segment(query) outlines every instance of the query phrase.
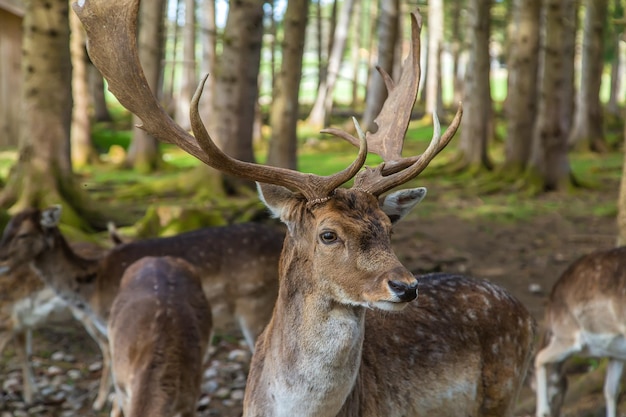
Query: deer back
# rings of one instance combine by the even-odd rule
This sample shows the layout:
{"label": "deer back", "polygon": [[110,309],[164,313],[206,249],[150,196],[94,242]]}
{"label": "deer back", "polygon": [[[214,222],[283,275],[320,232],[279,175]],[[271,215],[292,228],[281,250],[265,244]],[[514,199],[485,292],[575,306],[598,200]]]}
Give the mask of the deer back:
{"label": "deer back", "polygon": [[185,415],[193,415],[200,390],[203,357],[208,346],[212,325],[210,306],[202,290],[198,273],[189,263],[179,258],[169,257],[145,257],[130,265],[125,271],[119,292],[112,306],[108,328],[116,390],[126,417],[152,416],[169,417],[181,411]]}

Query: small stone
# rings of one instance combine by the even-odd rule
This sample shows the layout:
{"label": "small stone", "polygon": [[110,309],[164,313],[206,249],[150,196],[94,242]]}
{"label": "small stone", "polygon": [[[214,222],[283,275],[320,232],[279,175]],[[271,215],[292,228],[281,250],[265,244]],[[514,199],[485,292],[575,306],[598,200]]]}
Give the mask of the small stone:
{"label": "small stone", "polygon": [[240,363],[248,363],[250,359],[250,355],[248,351],[241,349],[235,349],[230,352],[228,356],[228,360],[233,361]]}
{"label": "small stone", "polygon": [[63,372],[61,368],[53,365],[53,366],[48,367],[47,371],[47,375],[52,376],[54,376],[61,375]]}
{"label": "small stone", "polygon": [[535,294],[540,294],[544,291],[543,290],[540,284],[536,283],[531,283],[528,288],[530,293]]}
{"label": "small stone", "polygon": [[102,362],[98,361],[95,362],[89,365],[88,370],[91,372],[96,372],[101,370],[103,365],[102,366]]}
{"label": "small stone", "polygon": [[238,389],[231,391],[231,396],[229,397],[233,400],[238,401],[243,401],[244,395],[244,390]]}
{"label": "small stone", "polygon": [[230,389],[226,387],[221,387],[223,388],[220,388],[216,391],[214,396],[220,399],[225,399],[230,397],[230,393],[231,393]]}
{"label": "small stone", "polygon": [[54,361],[63,361],[65,357],[65,353],[60,351],[56,351],[51,355],[51,359]]}
{"label": "small stone", "polygon": [[76,369],[70,369],[67,373],[68,378],[75,380],[80,379],[82,375],[81,371]]}
{"label": "small stone", "polygon": [[205,382],[202,386],[202,392],[205,392],[209,394],[214,394],[219,388],[219,383],[215,380],[210,380]]}

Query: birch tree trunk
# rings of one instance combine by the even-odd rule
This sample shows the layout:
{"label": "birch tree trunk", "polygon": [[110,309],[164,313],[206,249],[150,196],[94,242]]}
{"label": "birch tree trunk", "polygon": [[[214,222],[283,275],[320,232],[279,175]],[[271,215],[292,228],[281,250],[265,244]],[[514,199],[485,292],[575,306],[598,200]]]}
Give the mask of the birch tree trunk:
{"label": "birch tree trunk", "polygon": [[545,0],[542,9],[542,27],[540,57],[540,81],[538,115],[533,140],[533,148],[529,170],[531,177],[538,179],[539,190],[548,191],[564,189],[569,183],[570,167],[569,165],[567,139],[563,131],[560,119],[563,104],[563,97],[558,91],[563,82],[564,52],[563,48],[567,0]]}
{"label": "birch tree trunk", "polygon": [[316,128],[320,128],[326,125],[327,118],[329,117],[332,110],[334,88],[338,77],[340,68],[343,61],[343,55],[348,34],[349,22],[355,0],[344,0],[339,16],[333,39],[332,49],[329,56],[326,80],[320,84],[314,104],[308,118],[307,123]]}
{"label": "birch tree trunk", "polygon": [[[400,16],[400,0],[380,1],[380,7],[377,32],[378,36],[378,58],[376,66],[382,68],[389,74],[393,73],[395,46],[399,38],[398,27],[398,23]],[[366,99],[366,105],[361,124],[363,129],[374,132],[378,129],[374,124],[374,120],[379,113],[388,94],[383,80],[379,73],[375,68],[371,67]]]}
{"label": "birch tree trunk", "polygon": [[431,113],[435,112],[440,115],[443,111],[443,108],[440,97],[441,49],[442,51],[444,22],[443,19],[443,0],[430,0],[428,7],[428,67],[426,83],[426,112]]}
{"label": "birch tree trunk", "polygon": [[470,56],[465,78],[464,107],[464,116],[461,123],[461,134],[459,146],[463,165],[472,169],[490,168],[491,165],[487,155],[487,145],[490,133],[490,126],[492,122],[492,106],[490,88],[490,60],[489,49],[491,0],[470,0],[468,4],[470,43]]}
{"label": "birch tree trunk", "polygon": [[513,0],[512,29],[510,34],[507,64],[508,72],[508,94],[505,109],[507,117],[507,134],[505,146],[505,162],[504,169],[514,174],[523,172],[529,160],[532,147],[532,139],[537,109],[537,89],[539,58],[539,45],[541,0]]}
{"label": "birch tree trunk", "polygon": [[293,0],[288,3],[284,19],[284,36],[282,50],[282,60],[281,68],[276,80],[274,99],[272,105],[270,121],[272,132],[267,162],[270,165],[293,169],[297,169],[297,125],[299,110],[298,101],[307,21],[309,0]]}
{"label": "birch tree trunk", "polygon": [[91,138],[91,121],[92,107],[90,101],[89,86],[87,64],[87,55],[85,47],[85,37],[84,30],[80,21],[75,13],[70,13],[70,25],[71,29],[70,44],[70,51],[73,69],[72,78],[73,110],[72,108],[71,139],[71,157],[74,168],[79,168],[99,162],[99,158]]}
{"label": "birch tree trunk", "polygon": [[[162,71],[163,39],[164,27],[163,23],[165,6],[167,2],[163,0],[154,0],[150,3],[146,2],[140,3],[139,20],[138,51],[140,60],[149,86],[155,95],[159,96],[159,83]],[[153,137],[143,130],[136,127],[142,123],[138,116],[133,115],[133,134],[132,139],[125,162],[126,166],[131,167],[138,172],[146,173],[154,171],[159,168],[161,160],[158,141]]]}
{"label": "birch tree trunk", "polygon": [[183,56],[181,84],[176,101],[176,110],[175,119],[178,124],[185,129],[190,129],[189,111],[191,99],[197,86],[196,63],[195,53],[196,37],[195,0],[185,0],[185,24],[183,28]]}
{"label": "birch tree trunk", "polygon": [[573,127],[569,137],[569,143],[571,147],[587,147],[592,150],[598,152],[606,151],[602,122],[602,108],[599,97],[603,66],[604,38],[604,29],[607,23],[608,0],[585,0],[585,6],[586,10],[583,31],[583,41],[580,88],[577,97],[577,103]]}

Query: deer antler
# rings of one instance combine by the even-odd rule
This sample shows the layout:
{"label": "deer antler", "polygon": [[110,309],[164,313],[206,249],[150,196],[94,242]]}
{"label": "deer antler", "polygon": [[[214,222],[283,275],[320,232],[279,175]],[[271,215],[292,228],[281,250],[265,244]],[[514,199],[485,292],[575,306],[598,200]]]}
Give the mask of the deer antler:
{"label": "deer antler", "polygon": [[364,163],[367,155],[367,142],[362,138],[357,158],[349,167],[331,176],[319,176],[282,168],[245,162],[234,159],[223,153],[215,144],[206,130],[199,117],[198,105],[206,77],[200,84],[194,96],[190,113],[192,127],[195,137],[186,132],[171,119],[156,99],[149,87],[138,57],[136,39],[139,0],[83,0],[80,4],[74,3],[73,8],[86,29],[88,40],[88,52],[95,65],[106,79],[110,90],[126,108],[143,120],[142,128],[161,141],[174,144],[208,165],[229,174],[256,181],[283,186],[300,192],[310,201],[327,197],[338,187],[356,175]]}
{"label": "deer antler", "polygon": [[[379,114],[375,120],[378,130],[374,133],[369,132],[365,135],[370,151],[379,155],[385,162],[375,168],[367,168],[356,176],[354,187],[374,194],[379,195],[419,175],[436,155],[447,145],[456,132],[460,123],[462,115],[462,106],[459,106],[455,117],[443,136],[440,135],[440,126],[436,114],[433,118],[434,126],[434,134],[428,148],[422,155],[404,158],[401,156],[404,140],[417,94],[421,72],[419,62],[421,44],[420,39],[422,20],[419,12],[412,12],[411,17],[412,41],[409,55],[404,62],[400,79],[397,85],[387,73],[381,68],[377,68],[383,78],[389,94]],[[354,145],[359,143],[359,139],[337,129],[330,128],[324,131],[346,139]]]}

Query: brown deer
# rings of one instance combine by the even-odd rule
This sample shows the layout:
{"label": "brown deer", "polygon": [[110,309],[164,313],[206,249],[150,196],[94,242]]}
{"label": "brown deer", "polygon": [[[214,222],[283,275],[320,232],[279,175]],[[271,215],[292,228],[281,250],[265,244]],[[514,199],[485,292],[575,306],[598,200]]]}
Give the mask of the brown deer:
{"label": "brown deer", "polygon": [[558,416],[565,392],[566,385],[562,371],[564,361],[574,355],[610,358],[607,368],[604,390],[607,417],[615,417],[617,413],[617,401],[621,377],[626,357],[626,247],[619,247],[582,256],[569,266],[553,286],[545,312],[545,321],[544,342],[535,359],[535,369],[537,402],[536,413],[537,417],[545,417]]}
{"label": "brown deer", "polygon": [[[13,270],[10,274],[0,277],[0,354],[12,339],[15,343],[15,348],[22,370],[23,398],[26,404],[32,403],[37,391],[37,387],[29,359],[32,351],[31,333],[33,329],[43,327],[55,322],[64,322],[71,318],[73,312],[75,318],[79,319],[90,335],[96,335],[97,331],[93,323],[79,311],[69,306],[49,287],[44,283],[28,265],[23,265]],[[83,243],[77,243],[72,246],[84,256],[94,256],[105,251],[104,247]],[[99,343],[98,337],[93,338]]]}
{"label": "brown deer", "polygon": [[[419,81],[419,14],[412,14],[412,49],[397,86],[385,72],[381,71],[390,93],[377,120],[378,132],[357,138],[335,129],[330,132],[360,145],[357,159],[344,170],[326,177],[235,160],[218,149],[200,120],[198,106],[201,84],[190,106],[193,137],[173,122],[156,100],[145,81],[135,47],[138,0],[87,0],[73,6],[88,33],[90,57],[109,83],[109,88],[124,106],[141,118],[145,129],[162,141],[173,143],[218,170],[258,182],[262,200],[288,227],[280,263],[279,293],[272,319],[256,343],[244,399],[244,416],[509,416],[532,354],[534,321],[524,306],[503,289],[485,281],[457,275],[435,274],[416,278],[399,261],[391,248],[391,227],[424,197],[425,189],[419,188],[385,193],[417,176],[449,141],[460,123],[461,109],[442,138],[436,121],[434,138],[422,156],[405,158],[400,155]],[[384,164],[362,170],[368,147],[383,157]],[[355,183],[350,189],[340,187],[353,177]]]}
{"label": "brown deer", "polygon": [[191,417],[196,415],[196,404],[200,394],[203,371],[203,357],[209,344],[212,322],[210,306],[203,292],[199,274],[192,265],[182,259],[167,257],[145,257],[133,263],[125,270],[118,293],[112,306],[108,325],[108,329],[115,389],[117,398],[113,405],[111,417],[172,417],[176,415]]}
{"label": "brown deer", "polygon": [[285,233],[271,226],[253,223],[201,229],[165,238],[145,239],[117,245],[99,258],[86,258],[73,251],[58,228],[61,214],[59,205],[44,210],[28,209],[15,215],[6,226],[0,245],[0,270],[11,270],[29,263],[43,280],[66,302],[72,306],[75,315],[82,315],[84,320],[91,321],[96,330],[92,335],[102,351],[103,363],[101,383],[93,408],[101,409],[106,402],[111,384],[110,375],[110,357],[106,328],[111,306],[118,291],[123,273],[130,264],[145,256],[178,256],[196,266],[201,274],[203,289],[210,301],[215,317],[221,317],[219,324],[225,326],[230,322],[223,317],[229,315],[236,319],[248,343],[253,347],[255,339],[269,321],[277,294],[278,261]]}

